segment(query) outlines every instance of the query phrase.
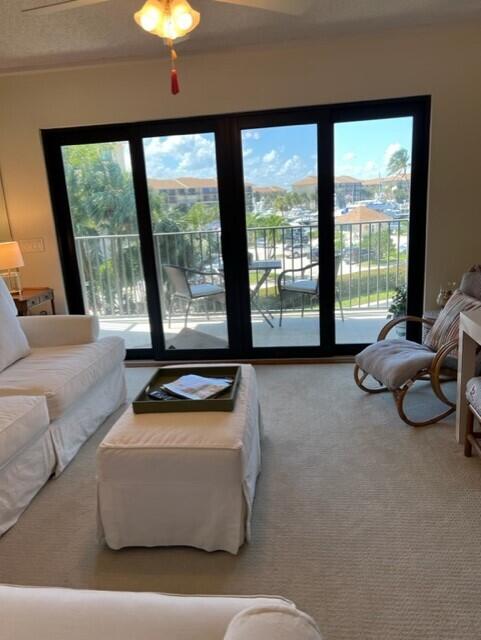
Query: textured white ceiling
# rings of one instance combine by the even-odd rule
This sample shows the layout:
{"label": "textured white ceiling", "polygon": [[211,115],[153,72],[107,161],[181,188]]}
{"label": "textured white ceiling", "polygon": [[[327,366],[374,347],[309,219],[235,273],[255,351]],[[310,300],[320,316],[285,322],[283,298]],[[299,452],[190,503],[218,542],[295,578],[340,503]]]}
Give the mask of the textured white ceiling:
{"label": "textured white ceiling", "polygon": [[[311,9],[302,16],[290,16],[208,0],[190,0],[193,7],[201,12],[201,24],[181,47],[183,53],[197,53],[254,44],[280,42],[336,32],[428,24],[466,20],[481,20],[481,0],[313,0]],[[64,66],[118,59],[163,55],[163,44],[161,40],[142,31],[133,21],[132,14],[143,4],[143,0],[114,0],[96,5],[47,15],[21,14],[21,9],[45,4],[47,0],[0,0],[0,71],[14,71],[56,66]]]}

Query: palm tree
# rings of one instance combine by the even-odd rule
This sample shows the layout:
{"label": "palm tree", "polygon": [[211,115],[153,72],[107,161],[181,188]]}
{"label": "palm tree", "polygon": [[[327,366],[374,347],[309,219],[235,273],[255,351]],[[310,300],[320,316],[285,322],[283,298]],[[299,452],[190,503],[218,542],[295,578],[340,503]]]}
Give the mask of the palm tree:
{"label": "palm tree", "polygon": [[387,171],[390,176],[396,176],[402,178],[403,180],[407,180],[407,172],[410,165],[410,160],[408,151],[404,148],[400,148],[391,155],[388,164]]}

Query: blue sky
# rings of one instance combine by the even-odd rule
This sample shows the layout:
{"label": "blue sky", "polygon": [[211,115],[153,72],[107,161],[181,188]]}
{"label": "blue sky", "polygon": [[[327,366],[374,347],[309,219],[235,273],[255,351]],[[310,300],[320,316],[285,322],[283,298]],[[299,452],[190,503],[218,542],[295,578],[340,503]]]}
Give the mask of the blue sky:
{"label": "blue sky", "polygon": [[[294,182],[306,176],[317,173],[317,145],[315,125],[295,125],[242,131],[245,179],[253,184],[265,186],[276,185],[288,188]],[[385,176],[390,154],[404,146],[411,154],[412,126],[412,117],[341,123],[335,125],[335,174],[364,179]],[[144,142],[148,176],[159,178],[173,178],[182,176],[215,177],[215,143],[213,134],[192,134],[148,139]]]}

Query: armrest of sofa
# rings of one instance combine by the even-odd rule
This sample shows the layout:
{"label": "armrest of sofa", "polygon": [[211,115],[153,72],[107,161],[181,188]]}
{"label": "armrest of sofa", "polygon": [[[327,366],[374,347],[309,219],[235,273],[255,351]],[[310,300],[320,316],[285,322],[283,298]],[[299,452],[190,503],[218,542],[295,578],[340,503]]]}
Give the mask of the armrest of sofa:
{"label": "armrest of sofa", "polygon": [[99,327],[98,319],[94,316],[80,315],[44,315],[40,316],[24,316],[18,318],[29,343],[31,348],[38,347],[49,347],[85,344],[94,342],[98,339]]}

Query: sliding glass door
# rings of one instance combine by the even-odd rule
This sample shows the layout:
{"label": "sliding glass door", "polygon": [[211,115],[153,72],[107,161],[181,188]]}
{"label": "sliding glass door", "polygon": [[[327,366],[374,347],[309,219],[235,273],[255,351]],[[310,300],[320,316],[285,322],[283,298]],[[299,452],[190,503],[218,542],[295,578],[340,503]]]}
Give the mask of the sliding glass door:
{"label": "sliding glass door", "polygon": [[341,344],[373,343],[390,313],[399,315],[403,310],[400,306],[393,307],[393,299],[405,301],[408,288],[408,272],[413,116],[392,118],[382,118],[336,123],[334,131],[335,167],[335,205],[334,209],[335,235],[336,295],[340,309],[336,316],[336,343]]}
{"label": "sliding glass door", "polygon": [[317,124],[302,124],[242,130],[242,151],[244,182],[248,269],[250,297],[250,320],[253,348],[320,346],[319,302],[319,247],[317,153]]}
{"label": "sliding glass door", "polygon": [[125,140],[103,143],[67,145],[62,147],[63,166],[75,248],[75,253],[85,312],[97,316],[100,321],[100,336],[119,335],[123,337],[128,349],[151,349],[152,343],[136,210],[129,144]]}
{"label": "sliding glass door", "polygon": [[[422,97],[374,102],[156,122],[44,131],[43,140],[69,310],[74,313],[89,313],[99,316],[102,334],[123,336],[131,358],[188,359],[313,357],[352,354],[373,341],[391,313],[422,313],[426,194],[429,127],[429,98]],[[416,339],[413,327],[406,327],[405,336]]]}
{"label": "sliding glass door", "polygon": [[143,140],[151,222],[156,256],[157,274],[161,302],[162,326],[166,350],[183,350],[228,349],[228,337],[218,188],[215,133],[204,133],[150,137]]}

